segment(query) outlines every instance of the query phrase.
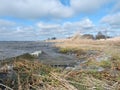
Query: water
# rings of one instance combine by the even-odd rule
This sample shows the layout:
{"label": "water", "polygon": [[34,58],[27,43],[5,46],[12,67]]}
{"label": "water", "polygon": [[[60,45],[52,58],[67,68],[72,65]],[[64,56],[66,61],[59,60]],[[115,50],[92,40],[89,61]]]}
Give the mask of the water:
{"label": "water", "polygon": [[44,48],[48,45],[50,45],[50,43],[42,42],[28,41],[0,41],[0,60],[13,57],[21,55],[25,53],[29,53],[40,50]]}

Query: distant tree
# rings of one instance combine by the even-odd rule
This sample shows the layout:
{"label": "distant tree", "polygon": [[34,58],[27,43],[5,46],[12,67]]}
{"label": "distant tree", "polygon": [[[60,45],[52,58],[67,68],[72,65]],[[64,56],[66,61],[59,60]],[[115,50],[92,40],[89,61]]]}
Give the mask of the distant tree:
{"label": "distant tree", "polygon": [[52,37],[51,40],[56,40],[56,37]]}
{"label": "distant tree", "polygon": [[106,39],[106,37],[103,33],[102,35],[102,32],[98,32],[95,38],[98,39]]}

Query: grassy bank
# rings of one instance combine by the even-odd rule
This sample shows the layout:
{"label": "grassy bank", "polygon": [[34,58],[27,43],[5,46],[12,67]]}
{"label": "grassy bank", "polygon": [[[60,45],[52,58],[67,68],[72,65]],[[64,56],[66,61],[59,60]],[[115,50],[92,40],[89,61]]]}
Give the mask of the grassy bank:
{"label": "grassy bank", "polygon": [[5,88],[12,90],[119,90],[120,88],[120,40],[113,40],[115,39],[109,40],[91,40],[81,39],[77,40],[67,39],[65,40],[54,40],[55,43],[56,41],[55,47],[59,48],[59,53],[61,53],[65,55],[72,55],[76,56],[79,60],[83,60],[78,65],[74,67],[70,67],[65,69],[52,67],[48,65],[42,64],[37,58],[32,56],[28,54],[22,55],[18,57],[7,60],[1,61],[0,76],[0,88],[4,89]]}

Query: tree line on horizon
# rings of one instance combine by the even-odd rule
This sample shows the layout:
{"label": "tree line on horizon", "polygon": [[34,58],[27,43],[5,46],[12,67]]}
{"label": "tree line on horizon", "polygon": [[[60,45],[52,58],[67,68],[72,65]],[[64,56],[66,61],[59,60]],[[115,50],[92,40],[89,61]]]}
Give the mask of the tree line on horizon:
{"label": "tree line on horizon", "polygon": [[[81,35],[81,38],[85,39],[83,38],[87,39],[91,39],[95,40],[104,39],[111,38],[113,37],[106,35],[108,34],[103,34],[100,30],[96,35],[90,34],[85,34]],[[48,40],[56,40],[58,38],[56,37],[52,37],[50,38],[46,39]],[[70,37],[66,37],[68,38],[72,38],[74,36]],[[80,34],[79,35],[80,37]]]}
{"label": "tree line on horizon", "polygon": [[96,35],[90,34],[86,34],[82,35],[83,38],[92,39],[96,40],[103,39],[111,38],[111,36],[106,35],[108,34],[103,34],[102,32],[98,32]]}

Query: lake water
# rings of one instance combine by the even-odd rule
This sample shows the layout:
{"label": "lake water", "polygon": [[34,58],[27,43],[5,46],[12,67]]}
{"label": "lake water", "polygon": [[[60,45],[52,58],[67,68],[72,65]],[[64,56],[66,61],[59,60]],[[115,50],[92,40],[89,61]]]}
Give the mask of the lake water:
{"label": "lake water", "polygon": [[40,41],[42,42],[38,41],[39,42],[31,41],[0,41],[0,60],[7,58],[11,58],[12,57],[18,56],[25,53],[29,53],[40,50],[46,47],[47,46],[51,44],[49,43],[44,42]]}

